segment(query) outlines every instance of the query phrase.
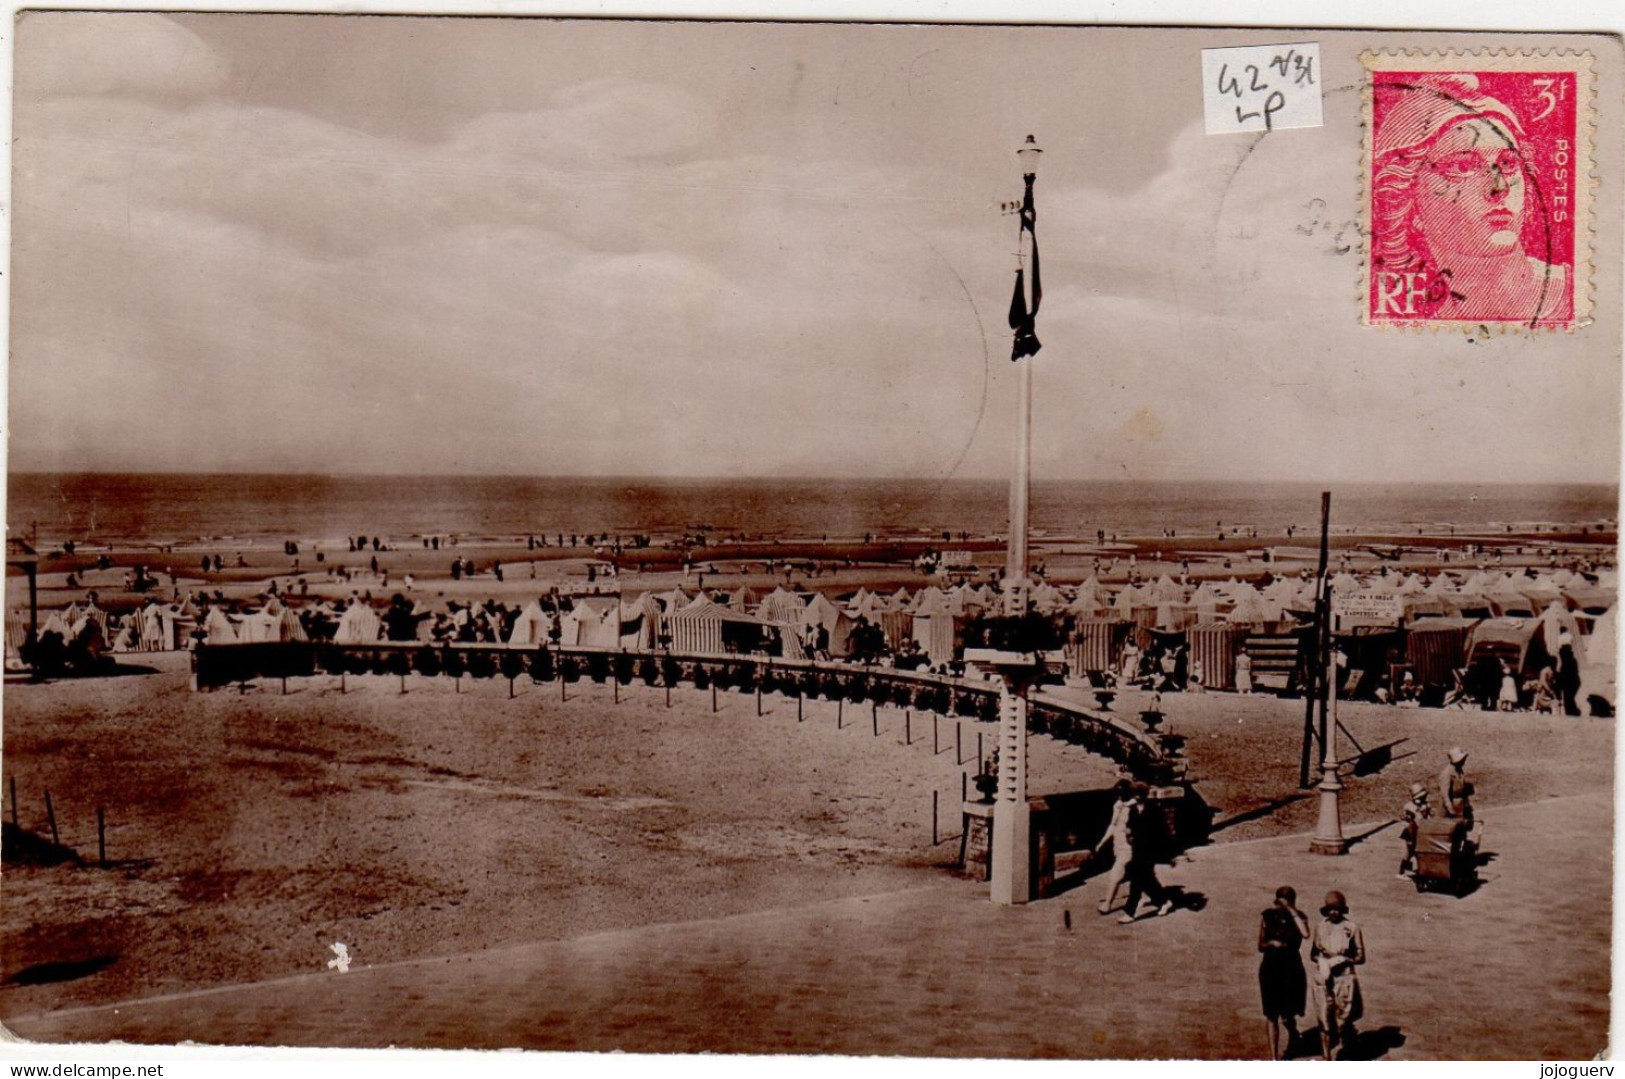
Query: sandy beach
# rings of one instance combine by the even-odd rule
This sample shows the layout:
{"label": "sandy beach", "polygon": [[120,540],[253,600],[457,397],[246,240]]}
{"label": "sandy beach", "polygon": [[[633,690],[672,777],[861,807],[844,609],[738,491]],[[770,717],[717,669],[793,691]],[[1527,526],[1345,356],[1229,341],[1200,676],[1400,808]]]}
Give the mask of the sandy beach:
{"label": "sandy beach", "polygon": [[[465,680],[383,677],[313,678],[205,693],[188,691],[184,656],[172,653],[117,677],[6,687],[6,773],[17,781],[24,829],[46,833],[42,791],[50,789],[63,844],[95,862],[95,807],[106,807],[109,866],[8,866],[0,936],[5,942],[6,1015],[20,1017],[320,971],[343,941],[358,964],[389,964],[632,929],[782,911],[939,883],[974,897],[986,888],[955,873],[957,842],[931,843],[931,791],[939,793],[942,837],[956,834],[960,773],[973,770],[976,722],[941,719],[935,756],[929,717],[885,707],[876,738],[868,707],[847,705],[839,730],[833,702],[808,701],[798,723],[794,701],[767,694],[760,719],[752,696],[723,693],[713,714],[709,694],[681,688],[668,711],[660,688],[590,684],[542,684]],[[1414,779],[1431,780],[1450,744],[1469,747],[1483,816],[1493,830],[1497,807],[1612,793],[1613,725],[1606,720],[1346,705],[1342,719],[1364,746],[1398,742],[1395,761],[1377,775],[1350,779],[1343,812],[1350,823],[1391,820]],[[1302,702],[1211,693],[1166,697],[1169,729],[1186,735],[1196,788],[1215,813],[1214,852],[1307,831],[1316,805],[1295,788]],[[1042,736],[1030,740],[1033,795],[1102,788],[1116,775],[1111,763]],[[1347,885],[1360,891],[1389,886],[1399,842],[1389,829],[1361,845],[1386,851]],[[1608,835],[1563,836],[1573,858],[1605,857]],[[961,765],[953,749],[955,723],[963,724]]]}

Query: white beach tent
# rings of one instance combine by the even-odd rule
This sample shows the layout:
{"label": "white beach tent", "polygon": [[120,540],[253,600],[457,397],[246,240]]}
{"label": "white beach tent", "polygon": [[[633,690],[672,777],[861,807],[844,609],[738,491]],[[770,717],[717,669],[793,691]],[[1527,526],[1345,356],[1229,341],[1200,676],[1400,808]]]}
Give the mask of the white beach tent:
{"label": "white beach tent", "polygon": [[1593,696],[1602,699],[1612,710],[1616,704],[1617,658],[1617,608],[1613,608],[1598,618],[1590,636],[1586,639],[1585,658],[1578,660],[1581,682],[1578,694],[1580,702],[1588,702]]}
{"label": "white beach tent", "polygon": [[804,629],[816,628],[827,635],[827,651],[831,657],[843,657],[851,653],[849,637],[856,624],[852,618],[842,611],[821,593],[814,593],[800,615],[800,626]]}
{"label": "white beach tent", "polygon": [[645,593],[632,600],[623,600],[619,607],[619,643],[622,648],[633,649],[653,649],[656,645],[663,614],[659,603],[651,593]]}
{"label": "white beach tent", "polygon": [[619,632],[618,598],[614,597],[598,597],[590,596],[577,598],[572,609],[561,617],[562,645],[617,649],[620,645]]}
{"label": "white beach tent", "polygon": [[215,606],[210,608],[203,622],[206,643],[210,645],[221,645],[239,643],[236,629],[223,607]]}
{"label": "white beach tent", "polygon": [[307,639],[304,628],[294,613],[278,604],[274,606],[268,604],[261,611],[245,616],[236,627],[238,643],[303,641]]}
{"label": "white beach tent", "polygon": [[507,644],[514,647],[535,647],[551,643],[551,631],[555,623],[555,616],[542,608],[539,600],[534,600],[521,610],[514,623]]}
{"label": "white beach tent", "polygon": [[1081,617],[1095,617],[1110,608],[1109,597],[1096,577],[1091,576],[1077,586],[1076,594],[1067,609],[1074,614]]}

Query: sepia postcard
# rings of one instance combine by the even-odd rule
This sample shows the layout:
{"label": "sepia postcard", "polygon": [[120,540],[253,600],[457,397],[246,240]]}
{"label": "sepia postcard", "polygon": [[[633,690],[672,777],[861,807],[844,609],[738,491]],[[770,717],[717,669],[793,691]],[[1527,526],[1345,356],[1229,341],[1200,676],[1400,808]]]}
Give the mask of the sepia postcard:
{"label": "sepia postcard", "polygon": [[1037,1060],[1588,1060],[1607,1054],[1612,1010],[1625,46],[1609,33],[30,10],[14,20],[0,909],[0,1024],[18,1048],[117,1044]]}

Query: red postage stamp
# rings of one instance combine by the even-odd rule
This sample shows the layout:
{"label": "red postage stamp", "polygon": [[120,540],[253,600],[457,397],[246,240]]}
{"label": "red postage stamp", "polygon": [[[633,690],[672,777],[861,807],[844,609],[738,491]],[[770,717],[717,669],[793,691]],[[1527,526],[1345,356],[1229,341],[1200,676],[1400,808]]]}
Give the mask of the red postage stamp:
{"label": "red postage stamp", "polygon": [[1589,54],[1381,52],[1361,56],[1367,69],[1364,161],[1366,232],[1364,321],[1374,325],[1573,329],[1590,321],[1591,70]]}

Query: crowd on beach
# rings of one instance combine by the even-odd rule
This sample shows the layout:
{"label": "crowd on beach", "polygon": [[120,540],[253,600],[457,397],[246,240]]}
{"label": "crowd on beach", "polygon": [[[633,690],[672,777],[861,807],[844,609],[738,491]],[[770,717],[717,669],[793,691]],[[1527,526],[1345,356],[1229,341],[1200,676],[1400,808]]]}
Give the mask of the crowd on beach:
{"label": "crowd on beach", "polygon": [[[394,578],[385,561],[392,545],[375,536],[348,540],[350,563],[269,580],[258,595],[229,597],[222,588],[182,591],[174,579],[168,603],[148,589],[138,608],[117,615],[102,609],[93,590],[78,604],[42,615],[38,631],[103,652],[161,650],[287,637],[354,643],[383,640],[530,646],[704,649],[886,664],[952,675],[963,672],[963,650],[982,624],[1004,613],[1003,585],[996,573],[980,583],[950,574],[913,592],[834,591],[791,582],[764,595],[748,587],[627,593],[618,579],[598,577],[590,560],[583,582],[538,586],[534,600],[431,596],[410,571]],[[1388,614],[1338,628],[1341,695],[1403,706],[1472,706],[1486,709],[1608,714],[1612,710],[1616,569],[1587,562],[1564,566],[1403,573],[1383,565],[1358,575],[1345,570],[1329,578],[1334,596],[1376,597]],[[1061,646],[1071,675],[1103,690],[1137,687],[1165,692],[1292,692],[1304,682],[1299,639],[1315,605],[1315,586],[1306,570],[1247,581],[1160,577],[1108,586],[1092,575],[1076,585],[1055,585],[1037,574],[1029,603]],[[459,553],[449,562],[449,579],[459,583],[487,573],[494,584],[537,562],[476,562]],[[13,610],[7,621],[8,655],[15,662],[25,641],[27,614]],[[162,577],[137,565],[125,577],[158,585]],[[199,560],[215,573],[227,567],[216,553]],[[678,624],[706,623],[702,632],[673,631]],[[332,597],[333,584],[352,586],[348,598]],[[288,540],[283,553],[297,560],[298,544]],[[438,536],[419,542],[434,551]],[[311,596],[312,580],[326,594]]]}

